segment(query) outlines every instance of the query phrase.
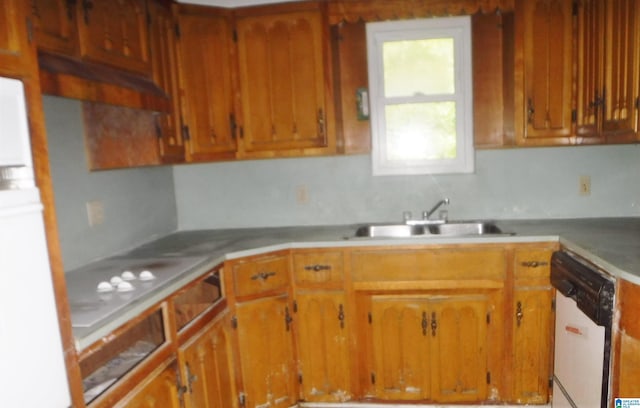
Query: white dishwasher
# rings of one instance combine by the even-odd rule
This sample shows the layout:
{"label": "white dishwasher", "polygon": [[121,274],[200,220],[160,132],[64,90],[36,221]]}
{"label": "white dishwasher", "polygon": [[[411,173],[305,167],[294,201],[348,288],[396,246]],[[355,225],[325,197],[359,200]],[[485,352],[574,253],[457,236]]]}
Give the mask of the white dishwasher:
{"label": "white dishwasher", "polygon": [[555,252],[552,258],[551,277],[552,284],[557,290],[555,302],[556,308],[554,374],[552,408],[604,408],[608,407],[609,393],[611,338],[611,330],[615,284],[612,278],[594,266],[568,252]]}

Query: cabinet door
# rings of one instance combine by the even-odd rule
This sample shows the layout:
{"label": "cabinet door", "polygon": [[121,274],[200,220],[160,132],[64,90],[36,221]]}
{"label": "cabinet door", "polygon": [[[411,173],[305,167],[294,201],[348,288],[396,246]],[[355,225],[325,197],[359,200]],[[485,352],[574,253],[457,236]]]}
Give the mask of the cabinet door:
{"label": "cabinet door", "polygon": [[431,355],[429,350],[431,334],[429,326],[430,315],[428,301],[426,297],[410,297],[393,295],[389,296],[373,296],[371,302],[371,319],[373,346],[373,365],[374,371],[371,375],[375,386],[375,393],[377,398],[393,400],[418,400],[431,398],[430,386],[431,382]]}
{"label": "cabinet door", "polygon": [[151,56],[154,82],[162,89],[171,100],[172,111],[168,113],[162,113],[156,116],[159,147],[162,162],[178,162],[184,160],[185,150],[181,130],[179,88],[175,22],[171,9],[156,2],[149,2],[151,24],[150,28],[151,36]]}
{"label": "cabinet door", "polygon": [[514,400],[520,404],[544,404],[548,402],[549,394],[549,382],[551,375],[551,353],[553,316],[552,307],[553,292],[551,288],[543,288],[535,289],[516,289],[514,298],[515,322],[514,347]]}
{"label": "cabinet door", "polygon": [[78,49],[77,26],[76,22],[77,14],[77,2],[73,0],[31,0],[31,5],[36,41],[38,49],[51,52],[72,56],[76,54]]}
{"label": "cabinet door", "polygon": [[223,407],[234,408],[238,405],[235,383],[234,363],[232,355],[232,344],[230,334],[230,324],[228,319],[220,319],[212,325],[206,328],[185,346],[181,350],[183,376],[189,392],[185,397],[187,408],[214,408]]}
{"label": "cabinet door", "polygon": [[457,296],[431,297],[431,303],[430,330],[432,338],[432,346],[429,354],[432,358],[433,373],[432,378],[432,389],[433,399],[439,402],[472,401],[482,401],[487,399],[488,379],[489,375],[487,371],[487,326],[489,322],[487,315],[489,309],[488,298],[483,295],[455,295]]}
{"label": "cabinet door", "polygon": [[304,401],[315,402],[336,402],[345,401],[351,399],[350,384],[350,361],[345,306],[346,300],[343,292],[328,293],[306,292],[297,295],[299,369],[302,381],[301,397]]}
{"label": "cabinet door", "polygon": [[237,306],[237,326],[239,346],[242,351],[240,358],[244,390],[247,407],[269,406],[275,408],[288,408],[296,402],[295,379],[295,371],[293,367],[293,349],[291,329],[291,311],[288,305],[288,297],[284,295],[240,303]]}
{"label": "cabinet door", "polygon": [[227,17],[193,13],[184,11],[179,14],[180,36],[179,44],[180,54],[180,81],[183,94],[183,110],[184,134],[187,139],[187,156],[189,161],[210,160],[235,157],[236,146],[235,131],[235,118],[233,110],[233,97],[230,62],[231,26]]}
{"label": "cabinet door", "polygon": [[639,11],[634,0],[610,0],[604,1],[586,0],[579,2],[578,15],[578,43],[579,47],[578,70],[578,135],[610,143],[615,142],[627,142],[636,140],[637,116],[636,102],[638,97],[638,79]]}
{"label": "cabinet door", "polygon": [[322,17],[320,12],[309,11],[262,16],[241,17],[237,22],[239,62],[243,128],[243,148],[247,152],[323,147],[327,146],[325,123],[326,114],[324,84],[325,76],[324,65]]}
{"label": "cabinet door", "polygon": [[151,70],[146,0],[89,0],[81,2],[82,8],[79,24],[79,39],[81,56],[97,63],[109,65],[118,68],[143,74],[150,75]]}
{"label": "cabinet door", "polygon": [[174,361],[159,373],[153,375],[148,379],[144,380],[143,384],[133,390],[131,394],[116,405],[116,408],[181,408],[182,406],[177,384],[181,381]]}
{"label": "cabinet door", "polygon": [[27,6],[28,3],[21,0],[4,0],[0,2],[0,75],[20,77],[29,72],[36,63],[34,54],[29,41],[29,33],[26,20]]}
{"label": "cabinet door", "polygon": [[517,17],[523,31],[524,51],[524,93],[522,101],[523,105],[517,107],[524,115],[524,136],[517,142],[526,144],[567,143],[572,130],[572,77],[573,35],[573,0],[526,0],[518,3]]}

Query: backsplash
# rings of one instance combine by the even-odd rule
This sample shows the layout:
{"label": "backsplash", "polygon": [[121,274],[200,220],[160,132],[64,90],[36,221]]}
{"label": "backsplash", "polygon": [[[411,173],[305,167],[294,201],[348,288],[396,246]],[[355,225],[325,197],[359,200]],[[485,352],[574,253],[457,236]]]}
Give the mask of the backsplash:
{"label": "backsplash", "polygon": [[[59,231],[65,269],[73,269],[94,260],[117,253],[176,230],[305,225],[325,225],[367,222],[400,221],[403,211],[410,211],[417,217],[441,198],[448,197],[452,203],[446,208],[451,219],[514,219],[640,216],[640,184],[636,182],[640,169],[640,145],[536,148],[481,150],[476,153],[476,172],[469,175],[409,176],[372,176],[369,155],[179,165],[93,172],[87,170],[84,142],[81,105],[78,101],[46,96],[44,102]],[[86,202],[100,201],[104,209],[104,223],[93,227],[88,226]],[[579,195],[579,179],[583,175],[591,178],[591,195]]]}
{"label": "backsplash", "polygon": [[[375,221],[400,221],[404,210],[409,210],[415,218],[443,197],[450,197],[449,217],[455,219],[474,219],[478,218],[509,219],[611,217],[640,215],[640,185],[636,182],[640,169],[640,145],[621,145],[485,150],[476,151],[476,174],[466,175],[411,176],[372,176],[369,156],[332,157],[254,161],[176,166],[174,170],[179,229],[251,227],[302,225],[326,225]],[[579,195],[579,179],[583,174],[591,178],[591,195]]]}

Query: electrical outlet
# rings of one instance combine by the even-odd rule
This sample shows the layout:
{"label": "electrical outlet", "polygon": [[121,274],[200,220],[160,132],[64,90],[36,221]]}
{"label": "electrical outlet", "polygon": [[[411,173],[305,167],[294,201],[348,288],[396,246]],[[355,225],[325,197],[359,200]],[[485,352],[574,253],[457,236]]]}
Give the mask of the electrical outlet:
{"label": "electrical outlet", "polygon": [[88,219],[89,226],[92,227],[100,225],[104,223],[104,207],[102,201],[96,200],[86,202],[87,215]]}
{"label": "electrical outlet", "polygon": [[582,175],[579,179],[579,194],[582,196],[589,196],[591,193],[591,183],[590,176],[586,175]]}

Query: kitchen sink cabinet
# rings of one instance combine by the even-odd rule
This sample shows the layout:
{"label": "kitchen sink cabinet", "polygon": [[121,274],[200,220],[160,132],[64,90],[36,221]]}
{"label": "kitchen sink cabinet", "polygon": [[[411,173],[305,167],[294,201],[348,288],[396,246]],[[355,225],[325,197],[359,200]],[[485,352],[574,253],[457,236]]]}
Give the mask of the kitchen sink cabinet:
{"label": "kitchen sink cabinet", "polygon": [[31,0],[31,7],[34,29],[34,36],[39,50],[71,56],[78,55],[78,35],[77,26],[78,2],[67,0]]}
{"label": "kitchen sink cabinet", "polygon": [[80,2],[82,8],[78,22],[80,55],[83,59],[151,77],[151,66],[149,36],[147,20],[147,7],[146,0],[94,0]]}
{"label": "kitchen sink cabinet", "polygon": [[515,250],[514,273],[513,322],[513,377],[512,398],[515,403],[524,404],[547,404],[550,393],[549,383],[552,376],[552,358],[554,313],[553,308],[554,291],[550,282],[550,261],[553,249],[535,248]]}
{"label": "kitchen sink cabinet", "polygon": [[416,248],[365,250],[354,250],[351,255],[351,270],[352,284],[356,294],[357,341],[363,354],[359,357],[361,395],[388,400],[403,400],[443,402],[462,402],[485,401],[502,387],[500,377],[501,370],[500,353],[504,329],[501,319],[504,300],[502,293],[507,270],[505,251],[502,247],[468,247]]}
{"label": "kitchen sink cabinet", "polygon": [[319,3],[309,3],[310,5],[285,6],[283,12],[278,9],[253,8],[236,10],[236,23],[242,132],[239,153],[241,157],[272,156],[289,151],[299,154],[326,153],[328,149],[335,148],[334,136],[330,126],[332,105],[328,103],[331,96],[328,79],[331,72],[326,66],[328,59],[328,25]]}
{"label": "kitchen sink cabinet", "polygon": [[181,130],[179,81],[178,72],[177,37],[175,27],[177,23],[171,8],[158,2],[153,1],[148,4],[149,9],[152,71],[154,83],[167,95],[171,102],[171,112],[158,113],[155,118],[160,157],[163,163],[171,163],[184,161],[185,155],[185,148]]}
{"label": "kitchen sink cabinet", "polygon": [[186,155],[188,161],[202,161],[234,158],[237,150],[237,133],[234,109],[234,92],[232,82],[232,49],[233,27],[229,13],[196,6],[180,5],[178,9],[179,31],[179,64],[182,112],[182,132],[186,142]]}
{"label": "kitchen sink cabinet", "polygon": [[440,402],[482,401],[487,398],[488,382],[487,359],[488,342],[487,329],[490,305],[488,296],[481,294],[450,294],[423,293],[413,294],[371,295],[369,301],[371,306],[368,315],[372,353],[368,364],[372,369],[370,376],[374,392],[373,397],[389,400],[429,400]]}
{"label": "kitchen sink cabinet", "polygon": [[233,355],[233,342],[230,319],[227,312],[219,316],[210,324],[204,328],[179,349],[179,354],[181,362],[181,375],[187,388],[187,394],[185,394],[185,408],[215,408],[219,407],[236,408],[238,403],[235,380],[235,361]]}
{"label": "kitchen sink cabinet", "polygon": [[516,1],[515,18],[516,41],[515,48],[515,103],[516,143],[523,145],[558,144],[568,144],[572,135],[573,62],[574,50],[573,33],[574,27],[573,0],[526,0]]}
{"label": "kitchen sink cabinet", "polygon": [[638,48],[640,44],[640,12],[634,0],[614,0],[598,1],[588,0],[578,2],[577,8],[578,22],[578,66],[577,133],[578,137],[605,143],[632,142],[637,139],[638,110],[636,106],[640,90],[639,81],[640,61]]}
{"label": "kitchen sink cabinet", "polygon": [[167,365],[162,367],[145,379],[136,387],[132,390],[130,394],[114,406],[114,408],[182,408],[182,398],[183,390],[179,384],[180,376],[175,358]]}

